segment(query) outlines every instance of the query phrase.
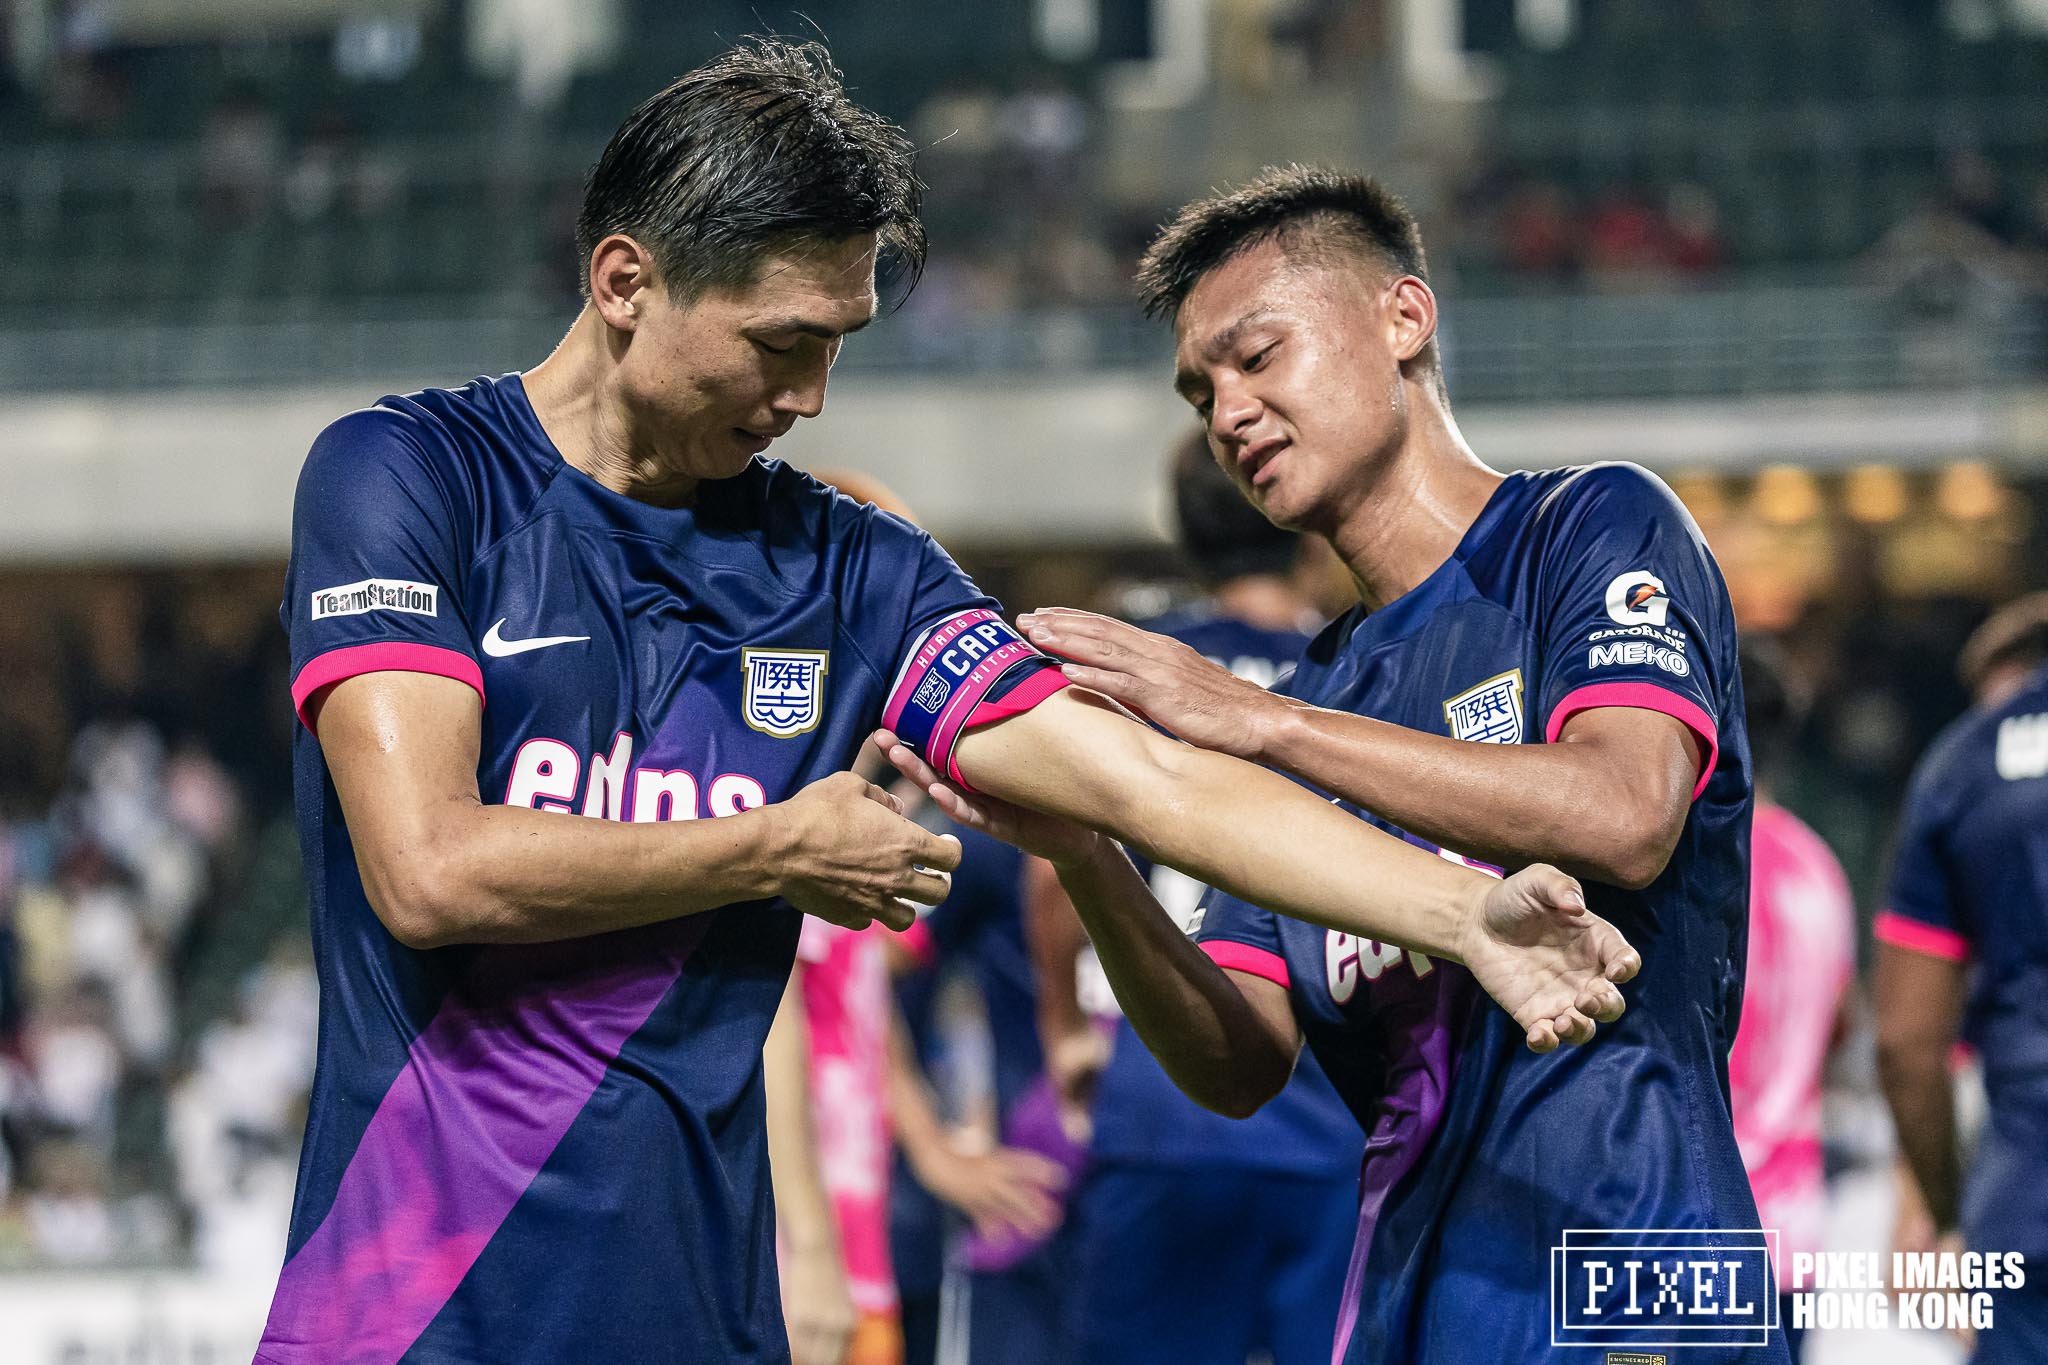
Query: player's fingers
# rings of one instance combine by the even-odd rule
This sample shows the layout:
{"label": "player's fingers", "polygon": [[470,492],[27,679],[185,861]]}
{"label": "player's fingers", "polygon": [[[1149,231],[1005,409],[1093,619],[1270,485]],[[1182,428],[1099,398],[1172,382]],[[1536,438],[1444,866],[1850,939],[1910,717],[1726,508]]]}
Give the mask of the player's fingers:
{"label": "player's fingers", "polygon": [[1155,695],[1155,690],[1143,679],[1128,673],[1069,662],[1061,664],[1061,671],[1072,684],[1097,692],[1131,709],[1142,717],[1148,715],[1145,702]]}
{"label": "player's fingers", "polygon": [[1579,997],[1576,1006],[1581,1013],[1600,1023],[1612,1023],[1625,1012],[1625,1002],[1618,987],[1603,979],[1589,986]]}
{"label": "player's fingers", "polygon": [[1604,971],[1605,977],[1611,982],[1624,983],[1633,979],[1641,969],[1642,961],[1640,954],[1634,947],[1624,944],[1617,953],[1610,956]]}
{"label": "player's fingers", "polygon": [[1558,1045],[1555,1030],[1549,1020],[1539,1020],[1528,1028],[1525,1035],[1526,1044],[1533,1053],[1544,1054],[1553,1051]]}
{"label": "player's fingers", "polygon": [[866,798],[883,806],[899,816],[904,814],[904,803],[891,792],[871,782],[863,782],[863,794]]}
{"label": "player's fingers", "polygon": [[989,810],[947,783],[941,782],[932,785],[927,791],[940,810],[955,822],[996,837],[1002,837]]}
{"label": "player's fingers", "polygon": [[941,775],[927,764],[907,746],[898,741],[885,750],[886,756],[898,772],[921,787],[928,787],[934,782],[942,780]]}
{"label": "player's fingers", "polygon": [[1579,1045],[1591,1040],[1596,1031],[1595,1023],[1576,1009],[1571,1009],[1554,1021],[1558,1036],[1563,1043],[1570,1045]]}
{"label": "player's fingers", "polygon": [[928,906],[936,906],[943,902],[951,887],[952,881],[950,874],[943,872],[930,872],[913,869],[906,874],[897,894],[897,898]]}
{"label": "player's fingers", "polygon": [[1004,1148],[995,1154],[1006,1174],[1016,1181],[1050,1190],[1063,1189],[1068,1178],[1065,1168],[1039,1153],[1013,1148]]}
{"label": "player's fingers", "polygon": [[910,928],[917,918],[919,906],[917,902],[906,897],[890,896],[882,899],[877,905],[872,919],[881,922],[892,931],[900,933]]}
{"label": "player's fingers", "polygon": [[1568,916],[1577,916],[1586,913],[1587,905],[1582,885],[1574,878],[1549,864],[1534,864],[1528,871],[1533,889],[1543,902],[1554,910]]}
{"label": "player's fingers", "polygon": [[926,836],[920,841],[916,856],[918,866],[940,873],[950,873],[959,867],[962,856],[962,847],[958,837],[950,834],[932,834],[920,831]]}

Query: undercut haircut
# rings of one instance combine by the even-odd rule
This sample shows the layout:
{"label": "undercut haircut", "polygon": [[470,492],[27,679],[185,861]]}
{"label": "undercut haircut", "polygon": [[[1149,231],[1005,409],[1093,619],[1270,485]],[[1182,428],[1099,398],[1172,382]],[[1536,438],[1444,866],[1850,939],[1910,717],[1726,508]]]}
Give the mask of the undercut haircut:
{"label": "undercut haircut", "polygon": [[611,233],[628,234],[651,252],[671,297],[686,301],[713,289],[750,285],[766,257],[871,232],[878,235],[878,272],[902,280],[905,294],[922,271],[926,248],[913,144],[896,124],[852,102],[823,44],[751,37],[634,108],[615,133],[588,178],[575,236],[583,267],[580,286],[587,299],[591,253]]}
{"label": "undercut haircut", "polygon": [[[1396,195],[1371,177],[1299,164],[1265,170],[1245,186],[1187,204],[1160,232],[1141,258],[1135,281],[1147,317],[1175,320],[1190,294],[1206,275],[1244,252],[1275,241],[1291,260],[1332,268],[1361,261],[1390,276],[1410,275],[1429,283],[1427,261],[1417,220]],[[1435,370],[1438,393],[1444,393],[1436,339],[1416,357]]]}
{"label": "undercut haircut", "polygon": [[1173,504],[1180,546],[1195,570],[1211,588],[1250,575],[1286,575],[1293,569],[1300,555],[1300,537],[1271,523],[1244,495],[1214,459],[1204,435],[1195,433],[1177,448],[1172,464]]}

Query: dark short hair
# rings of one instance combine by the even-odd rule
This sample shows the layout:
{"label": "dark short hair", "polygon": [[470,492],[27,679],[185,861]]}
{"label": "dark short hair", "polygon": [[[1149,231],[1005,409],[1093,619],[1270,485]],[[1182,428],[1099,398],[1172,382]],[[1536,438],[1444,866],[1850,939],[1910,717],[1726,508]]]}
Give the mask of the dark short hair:
{"label": "dark short hair", "polygon": [[1807,695],[1795,682],[1786,654],[1775,639],[1745,634],[1739,638],[1738,655],[1744,697],[1745,727],[1755,770],[1767,772],[1779,765],[1799,736],[1809,709]]}
{"label": "dark short hair", "polygon": [[1972,633],[1959,655],[1958,672],[1962,683],[1975,694],[1994,670],[2011,665],[2030,667],[2048,662],[2048,590],[2024,595],[2003,605]]}
{"label": "dark short hair", "polygon": [[1203,276],[1245,251],[1269,241],[1278,241],[1290,255],[1308,259],[1327,258],[1335,251],[1370,259],[1390,272],[1429,279],[1418,223],[1400,199],[1376,180],[1319,167],[1292,165],[1267,169],[1245,186],[1188,204],[1160,232],[1141,259],[1136,281],[1147,316],[1173,319]]}
{"label": "dark short hair", "polygon": [[753,37],[688,73],[634,109],[618,128],[589,176],[576,229],[586,294],[590,256],[606,235],[625,232],[650,250],[672,296],[683,298],[752,282],[764,257],[810,242],[833,242],[875,231],[887,264],[913,284],[922,267],[927,239],[919,216],[922,188],[914,172],[912,144],[900,127],[850,101],[829,52],[819,43]]}
{"label": "dark short hair", "polygon": [[1300,551],[1298,535],[1275,526],[1248,500],[1213,458],[1204,436],[1197,432],[1177,448],[1172,463],[1173,503],[1180,545],[1196,571],[1212,585],[1253,574],[1285,574],[1294,566]]}

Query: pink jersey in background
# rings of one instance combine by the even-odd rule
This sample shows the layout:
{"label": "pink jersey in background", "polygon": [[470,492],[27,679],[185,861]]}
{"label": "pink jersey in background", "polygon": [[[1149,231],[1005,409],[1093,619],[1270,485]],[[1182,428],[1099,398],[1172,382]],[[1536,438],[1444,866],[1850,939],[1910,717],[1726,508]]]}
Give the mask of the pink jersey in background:
{"label": "pink jersey in background", "polygon": [[1853,900],[1840,864],[1819,836],[1784,808],[1758,800],[1752,833],[1752,883],[1746,987],[1738,1034],[1729,1059],[1734,1127],[1764,1227],[1780,1230],[1780,1256],[1822,1249],[1826,1225],[1821,1137],[1822,1075],[1841,996],[1854,973],[1856,921]]}
{"label": "pink jersey in background", "polygon": [[798,949],[802,975],[801,994],[808,1033],[811,1093],[822,1178],[836,1213],[851,1294],[857,1308],[867,1313],[893,1312],[898,1304],[888,1244],[888,1198],[891,1146],[885,1094],[887,1036],[892,1004],[880,924],[854,932],[807,915]]}

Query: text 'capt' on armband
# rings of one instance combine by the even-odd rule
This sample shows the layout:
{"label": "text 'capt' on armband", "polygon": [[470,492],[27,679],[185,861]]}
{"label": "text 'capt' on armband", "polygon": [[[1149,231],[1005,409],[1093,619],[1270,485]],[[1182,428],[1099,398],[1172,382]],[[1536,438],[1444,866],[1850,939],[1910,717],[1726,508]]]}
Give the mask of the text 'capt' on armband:
{"label": "text 'capt' on armband", "polygon": [[993,610],[977,608],[952,616],[929,631],[900,670],[884,710],[883,725],[934,768],[962,787],[967,787],[953,756],[957,742],[967,730],[1029,709],[1068,683],[1055,660],[1027,642]]}

